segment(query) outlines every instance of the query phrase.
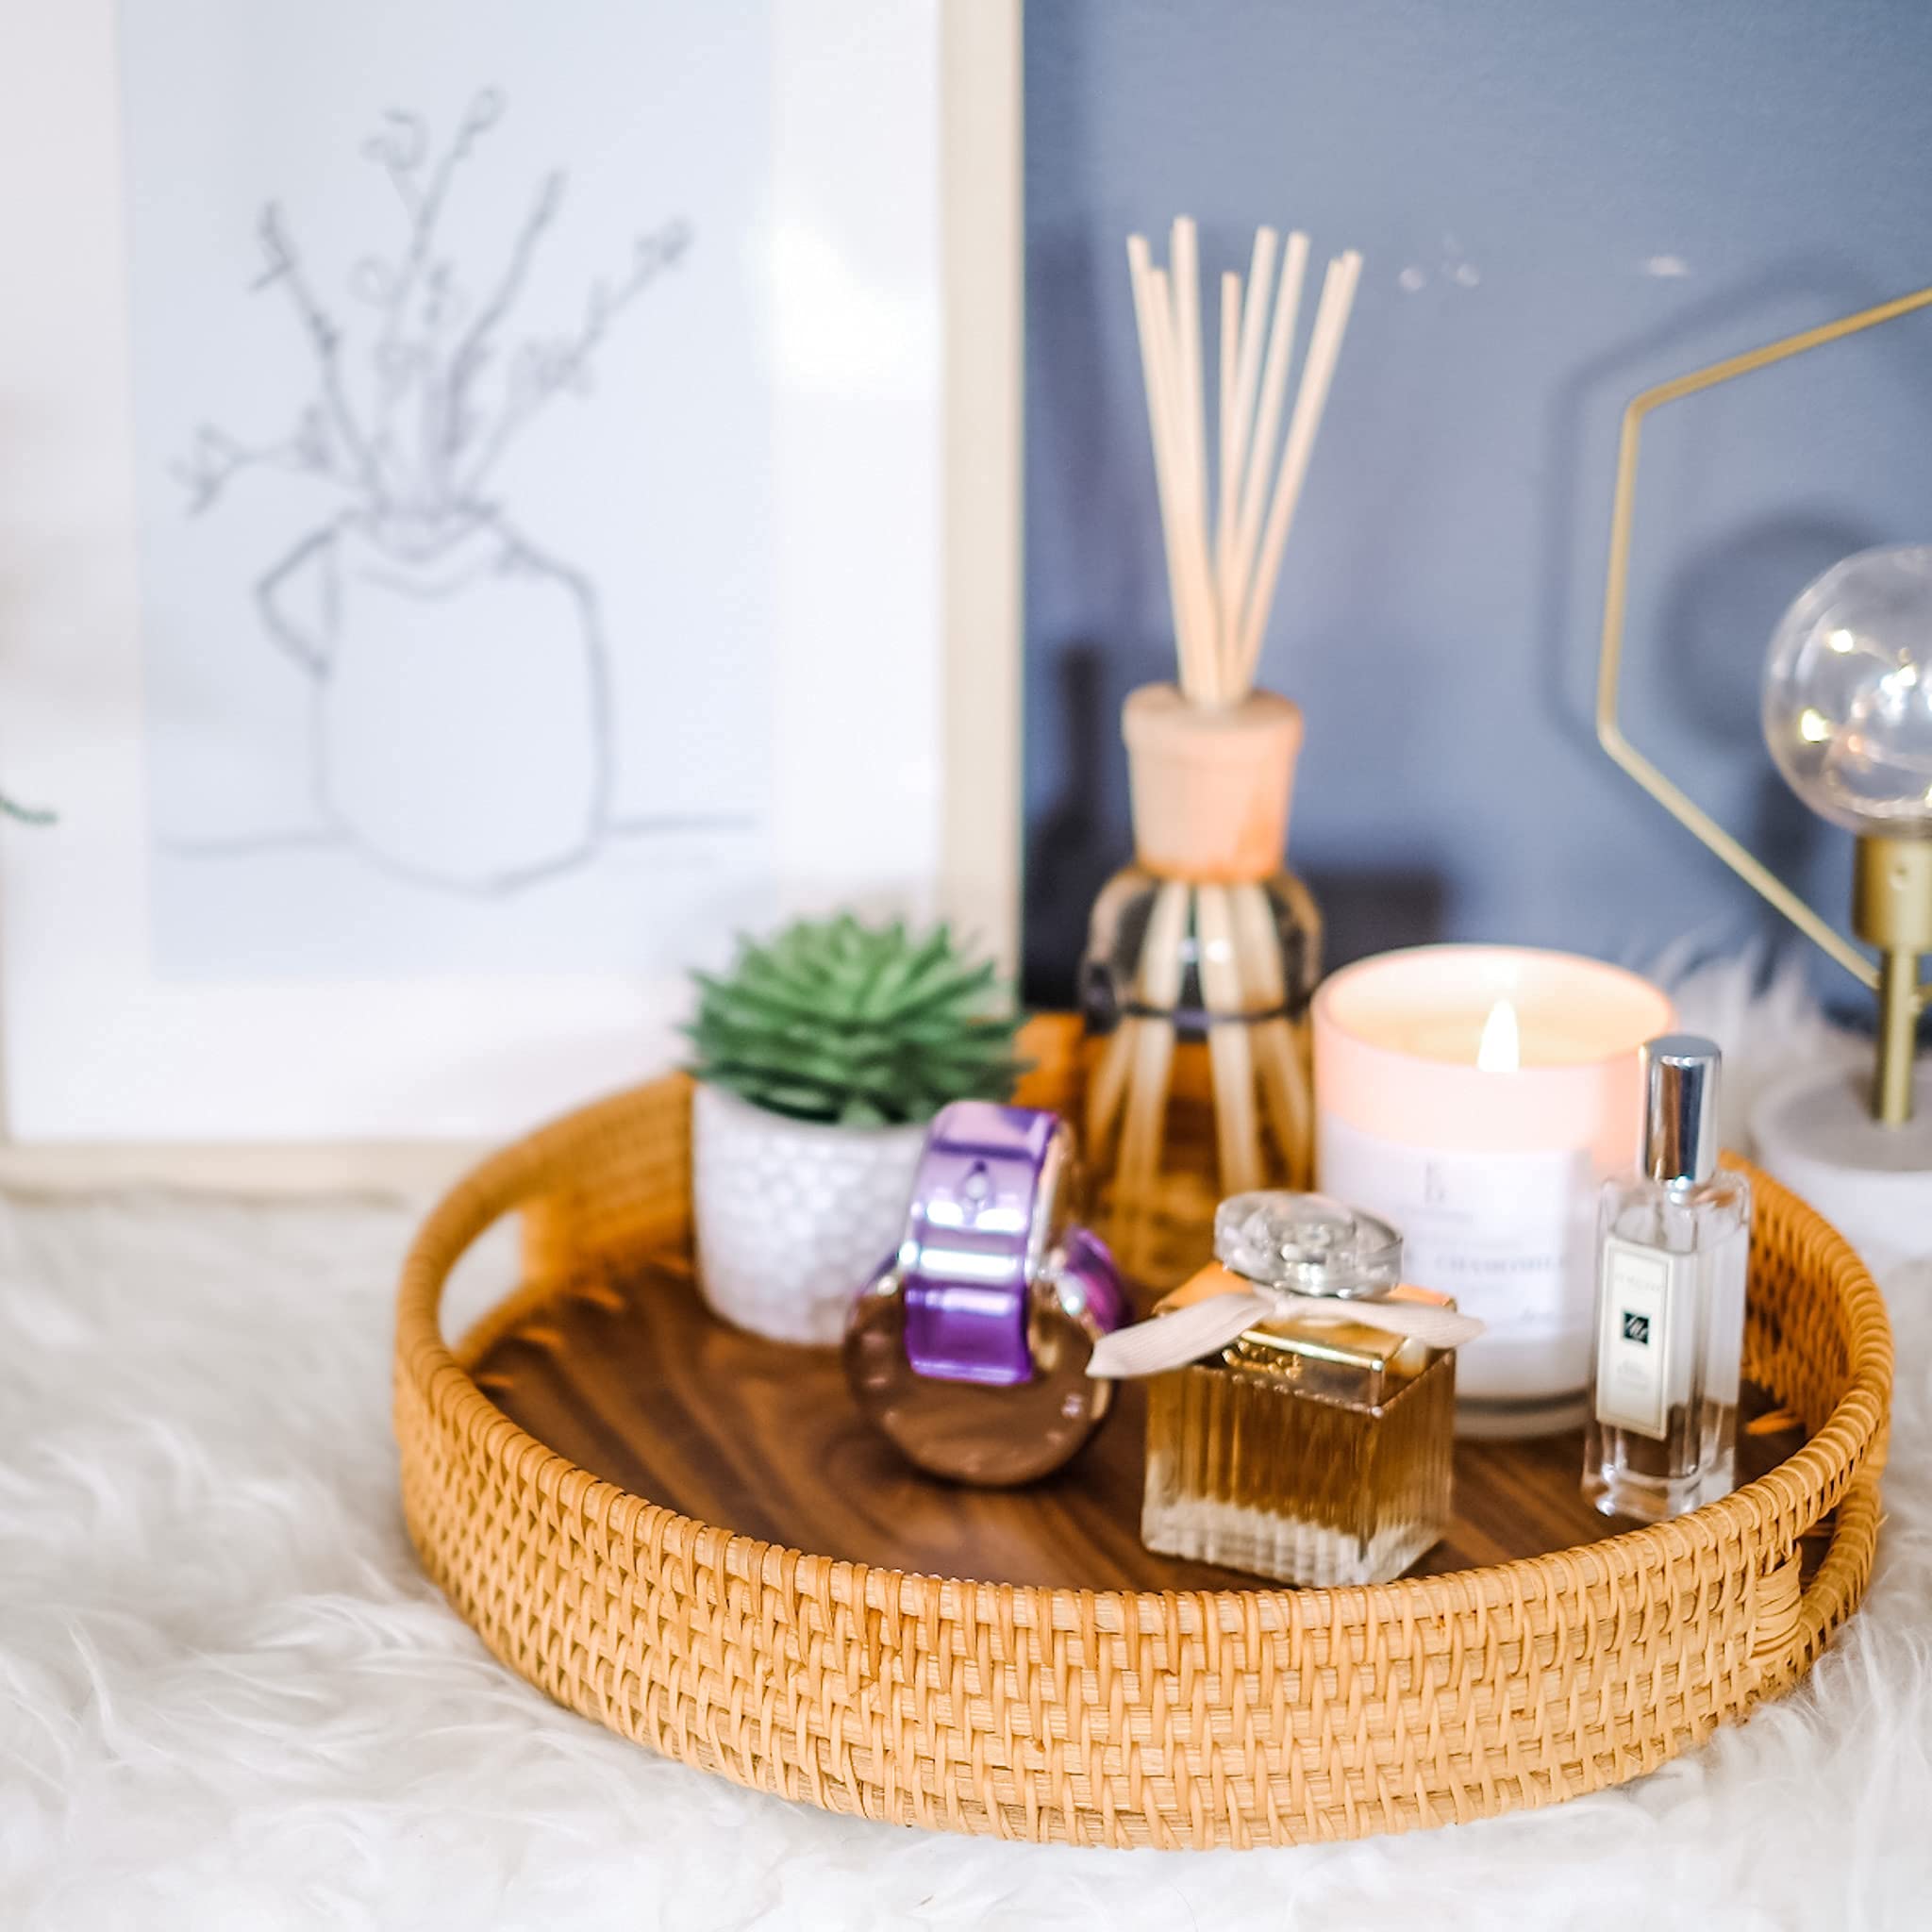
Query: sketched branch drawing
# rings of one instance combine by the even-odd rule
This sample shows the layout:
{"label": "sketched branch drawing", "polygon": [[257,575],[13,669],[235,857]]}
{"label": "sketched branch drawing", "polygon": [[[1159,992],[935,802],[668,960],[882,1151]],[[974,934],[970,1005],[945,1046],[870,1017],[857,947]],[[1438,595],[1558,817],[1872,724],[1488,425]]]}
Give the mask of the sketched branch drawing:
{"label": "sketched branch drawing", "polygon": [[281,433],[248,439],[204,421],[173,470],[191,516],[209,512],[242,475],[272,470],[326,485],[333,508],[255,579],[253,598],[268,636],[314,681],[318,790],[323,813],[373,860],[408,878],[471,892],[508,891],[587,858],[609,827],[609,682],[594,582],[528,541],[486,488],[507,451],[555,396],[588,394],[592,368],[619,320],[691,247],[689,225],[676,219],[636,236],[622,274],[591,282],[575,328],[517,337],[513,323],[564,202],[568,177],[559,167],[541,178],[494,273],[474,277],[444,243],[443,217],[471,157],[508,110],[501,89],[477,91],[440,151],[423,115],[391,108],[359,149],[392,188],[405,229],[395,250],[360,256],[347,277],[345,310],[324,296],[279,204],[268,201],[256,226],[263,262],[253,291],[280,291],[302,331],[313,364],[313,386]]}
{"label": "sketched branch drawing", "polygon": [[[475,93],[443,152],[433,156],[425,122],[414,113],[392,108],[361,149],[392,184],[408,227],[396,256],[368,255],[356,263],[349,292],[379,310],[376,335],[367,353],[374,398],[358,412],[346,366],[348,331],[315,291],[279,205],[267,203],[257,225],[263,264],[251,288],[285,290],[314,354],[318,390],[285,433],[253,441],[204,424],[186,458],[173,467],[195,514],[211,508],[239,473],[258,466],[308,474],[342,485],[373,513],[400,508],[418,517],[455,514],[540,406],[559,392],[586,393],[591,363],[617,315],[690,248],[690,226],[677,219],[638,236],[623,277],[591,285],[579,328],[566,338],[529,338],[507,350],[501,340],[564,199],[567,177],[560,169],[546,174],[488,292],[474,306],[454,259],[438,253],[439,225],[461,165],[508,110],[502,91],[488,87]],[[488,408],[478,399],[478,381],[493,362],[508,368],[501,396]],[[413,414],[413,448],[397,425]]]}

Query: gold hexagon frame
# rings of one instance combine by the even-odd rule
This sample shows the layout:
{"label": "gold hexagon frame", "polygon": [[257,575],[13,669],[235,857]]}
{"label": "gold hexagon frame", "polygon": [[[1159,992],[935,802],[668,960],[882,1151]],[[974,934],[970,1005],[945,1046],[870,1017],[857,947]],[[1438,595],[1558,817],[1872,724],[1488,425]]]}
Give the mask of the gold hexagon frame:
{"label": "gold hexagon frame", "polygon": [[[1663,382],[1640,393],[1626,407],[1622,420],[1600,648],[1596,714],[1597,736],[1606,752],[1631,777],[1758,893],[1870,991],[1880,990],[1879,968],[1626,740],[1620,725],[1618,703],[1641,433],[1644,419],[1659,408],[1931,306],[1932,287],[1927,287]],[[1912,995],[1914,1014],[1924,1005],[1925,990],[1918,987]]]}

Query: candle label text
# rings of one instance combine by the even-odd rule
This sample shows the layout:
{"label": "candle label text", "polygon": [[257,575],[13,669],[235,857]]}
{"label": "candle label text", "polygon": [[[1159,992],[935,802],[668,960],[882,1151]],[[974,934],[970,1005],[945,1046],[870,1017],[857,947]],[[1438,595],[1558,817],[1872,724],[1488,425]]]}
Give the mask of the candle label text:
{"label": "candle label text", "polygon": [[1593,1279],[1595,1170],[1587,1149],[1474,1153],[1416,1147],[1384,1139],[1330,1117],[1319,1123],[1318,1174],[1322,1191],[1389,1220],[1404,1237],[1404,1278],[1456,1297],[1460,1307],[1485,1320],[1490,1332],[1468,1348],[1457,1376],[1465,1393],[1486,1394],[1483,1357],[1496,1357],[1493,1341],[1506,1340],[1561,1354],[1552,1372],[1552,1388],[1580,1388],[1587,1377]]}

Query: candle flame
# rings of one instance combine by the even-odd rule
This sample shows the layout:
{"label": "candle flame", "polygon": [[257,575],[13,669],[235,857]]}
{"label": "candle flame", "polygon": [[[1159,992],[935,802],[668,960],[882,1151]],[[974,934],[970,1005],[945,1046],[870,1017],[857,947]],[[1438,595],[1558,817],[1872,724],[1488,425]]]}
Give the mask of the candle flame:
{"label": "candle flame", "polygon": [[1512,1003],[1506,997],[1497,1000],[1490,1011],[1483,1027],[1476,1058],[1477,1070],[1492,1073],[1513,1073],[1520,1069],[1520,1030],[1516,1012]]}

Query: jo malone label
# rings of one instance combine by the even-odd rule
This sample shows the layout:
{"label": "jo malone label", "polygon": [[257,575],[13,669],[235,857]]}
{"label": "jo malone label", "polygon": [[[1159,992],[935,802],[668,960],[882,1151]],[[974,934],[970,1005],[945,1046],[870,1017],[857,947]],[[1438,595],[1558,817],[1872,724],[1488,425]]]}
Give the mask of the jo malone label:
{"label": "jo malone label", "polygon": [[1660,1440],[1667,1436],[1674,1333],[1673,1307],[1679,1264],[1687,1259],[1612,1236],[1604,1245],[1594,1407],[1599,1424]]}

